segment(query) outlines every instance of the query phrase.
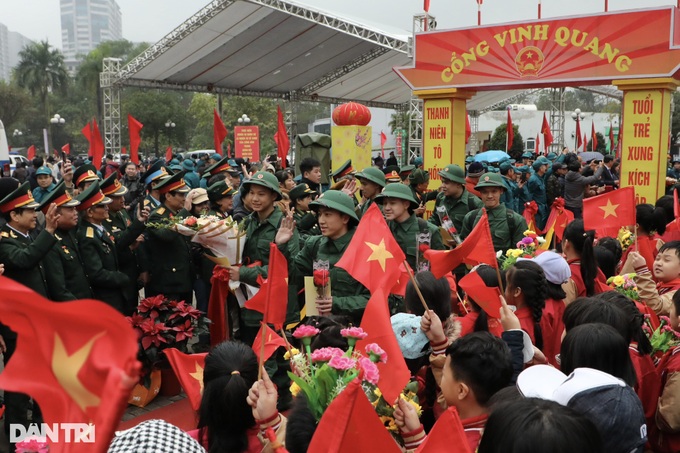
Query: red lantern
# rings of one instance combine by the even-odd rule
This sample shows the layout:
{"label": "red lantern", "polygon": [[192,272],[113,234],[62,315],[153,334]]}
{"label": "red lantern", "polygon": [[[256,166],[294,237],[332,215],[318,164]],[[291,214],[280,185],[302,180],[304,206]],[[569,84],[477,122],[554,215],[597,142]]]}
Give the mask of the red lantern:
{"label": "red lantern", "polygon": [[339,126],[347,126],[354,125],[365,126],[369,124],[371,117],[370,109],[364,105],[354,102],[350,102],[348,103],[342,104],[335,108],[332,114],[332,118],[335,124]]}

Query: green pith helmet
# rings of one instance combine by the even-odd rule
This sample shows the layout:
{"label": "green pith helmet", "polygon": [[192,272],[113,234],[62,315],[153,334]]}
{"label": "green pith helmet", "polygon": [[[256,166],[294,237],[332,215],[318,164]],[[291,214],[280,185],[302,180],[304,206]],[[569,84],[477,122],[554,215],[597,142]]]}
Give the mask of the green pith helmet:
{"label": "green pith helmet", "polygon": [[486,187],[497,187],[502,188],[504,191],[506,188],[505,184],[503,183],[502,176],[496,173],[484,173],[479,179],[479,181],[475,187],[475,189],[480,189]]}
{"label": "green pith helmet", "polygon": [[335,210],[350,217],[350,223],[357,224],[359,221],[354,209],[354,203],[348,195],[338,190],[328,190],[322,194],[315,200],[309,203],[309,208],[317,212],[320,207],[324,207]]}
{"label": "green pith helmet", "polygon": [[373,167],[368,167],[357,173],[355,177],[359,179],[365,179],[378,185],[384,188],[386,184],[385,174],[377,168]]}
{"label": "green pith helmet", "polygon": [[411,184],[416,185],[429,182],[430,177],[428,172],[424,170],[420,169],[415,169],[409,176],[409,180]]}
{"label": "green pith helmet", "polygon": [[419,207],[419,203],[413,197],[411,189],[407,186],[403,184],[388,184],[382,192],[382,193],[376,196],[375,200],[377,204],[382,204],[386,198],[396,198],[404,200],[409,201],[411,209],[416,209]]}
{"label": "green pith helmet", "polygon": [[282,196],[279,185],[278,180],[272,173],[265,171],[259,171],[254,174],[251,179],[249,179],[243,182],[242,185],[247,190],[248,185],[258,185],[269,189],[276,193],[277,197],[276,199],[277,201],[282,199]]}
{"label": "green pith helmet", "polygon": [[460,184],[465,184],[465,171],[459,166],[455,164],[450,164],[445,167],[442,171],[439,171],[439,175],[443,178]]}

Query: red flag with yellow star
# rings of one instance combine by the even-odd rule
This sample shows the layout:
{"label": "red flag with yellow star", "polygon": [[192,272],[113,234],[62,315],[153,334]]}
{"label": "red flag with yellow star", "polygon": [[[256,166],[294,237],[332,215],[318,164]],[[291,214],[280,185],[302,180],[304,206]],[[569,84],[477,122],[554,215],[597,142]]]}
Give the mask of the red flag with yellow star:
{"label": "red flag with yellow star", "polygon": [[287,308],[287,297],[280,297],[288,293],[288,272],[287,261],[285,257],[279,250],[275,243],[271,241],[268,265],[268,278],[264,280],[259,276],[260,289],[254,296],[245,303],[245,308],[257,311],[263,314],[264,323],[273,324],[276,330],[282,329],[286,320]]}
{"label": "red flag with yellow star", "polygon": [[[286,345],[285,340],[280,336],[266,324],[262,323],[257,335],[253,343],[252,348],[256,356],[259,358],[261,350],[263,336],[265,341],[264,348],[264,358],[258,362],[263,363],[269,359],[279,347],[285,347]],[[263,333],[263,328],[264,330],[264,336]]]}
{"label": "red flag with yellow star", "polygon": [[344,269],[355,279],[361,283],[373,293],[377,288],[394,288],[401,275],[400,264],[404,262],[405,256],[395,239],[377,205],[373,203],[363,216],[350,243],[342,257],[335,265]]}
{"label": "red flag with yellow star", "polygon": [[45,423],[91,423],[95,426],[94,443],[66,442],[60,435],[60,442],[50,442],[51,453],[80,452],[96,453],[105,452],[127,406],[127,401],[133,387],[138,381],[140,365],[136,358],[139,350],[137,336],[128,320],[114,308],[100,301],[84,300],[62,303],[53,303],[26,287],[6,277],[0,277],[0,285],[3,289],[3,296],[0,300],[0,311],[3,323],[18,334],[17,348],[0,376],[0,388],[9,391],[26,393],[35,399],[40,406]]}
{"label": "red flag with yellow star", "polygon": [[496,255],[491,236],[487,212],[483,210],[482,216],[465,240],[454,249],[444,251],[428,249],[424,253],[425,258],[430,261],[431,271],[436,278],[440,278],[450,272],[460,264],[465,263],[473,266],[484,263],[493,267],[498,267]]}
{"label": "red flag with yellow star", "polygon": [[620,228],[624,226],[636,225],[635,194],[633,187],[626,187],[621,189],[612,191],[598,196],[584,199],[583,204],[583,214],[584,226],[586,230],[596,230],[598,237],[602,237],[609,236],[616,237]]}
{"label": "red flag with yellow star", "polygon": [[166,356],[189,400],[194,411],[199,411],[203,389],[203,375],[207,353],[191,354],[186,354],[174,348],[170,348],[163,351]]}
{"label": "red flag with yellow star", "polygon": [[387,353],[387,362],[377,364],[380,375],[377,385],[387,401],[395,401],[409,381],[410,374],[392,327],[387,298],[387,293],[379,287],[372,295],[366,307],[361,323],[361,328],[368,334],[366,338],[357,342],[357,350],[363,352],[367,344],[377,343]]}
{"label": "red flag with yellow star", "polygon": [[455,407],[451,406],[439,417],[426,438],[416,451],[418,453],[431,453],[438,452],[459,453],[472,453],[467,437],[458,413]]}

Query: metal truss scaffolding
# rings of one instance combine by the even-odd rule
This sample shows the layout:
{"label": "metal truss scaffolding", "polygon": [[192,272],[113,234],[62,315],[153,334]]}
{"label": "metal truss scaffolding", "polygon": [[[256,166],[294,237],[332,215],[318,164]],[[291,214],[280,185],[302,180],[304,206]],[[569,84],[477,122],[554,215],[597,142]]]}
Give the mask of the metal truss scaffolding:
{"label": "metal truss scaffolding", "polygon": [[121,149],[121,116],[120,87],[113,82],[119,77],[120,69],[121,59],[115,58],[103,58],[103,69],[100,75],[100,85],[103,97],[103,121],[105,154],[119,153]]}
{"label": "metal truss scaffolding", "polygon": [[546,152],[554,152],[559,154],[565,145],[564,135],[565,131],[565,119],[564,106],[565,100],[564,98],[565,88],[551,88],[550,107],[551,107],[550,116],[550,126],[553,139],[553,143],[549,149],[546,149]]}

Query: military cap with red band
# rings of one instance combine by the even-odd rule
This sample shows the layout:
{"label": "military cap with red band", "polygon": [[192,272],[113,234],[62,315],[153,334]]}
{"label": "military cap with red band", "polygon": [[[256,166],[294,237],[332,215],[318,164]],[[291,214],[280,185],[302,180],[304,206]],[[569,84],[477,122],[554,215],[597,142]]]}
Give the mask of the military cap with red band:
{"label": "military cap with red band", "polygon": [[57,207],[76,207],[81,203],[77,200],[72,198],[66,190],[65,182],[61,181],[54,189],[44,196],[39,205],[38,209],[44,213],[46,213],[52,203],[56,204]]}
{"label": "military cap with red band", "polygon": [[101,186],[101,191],[107,196],[122,196],[128,193],[128,189],[120,183],[115,172],[114,172],[102,181]]}
{"label": "military cap with red band", "polygon": [[185,193],[190,190],[182,177],[182,173],[181,172],[162,179],[154,187],[153,185],[154,190],[158,190],[160,194],[166,194],[170,192],[176,192]]}
{"label": "military cap with red band", "polygon": [[77,200],[80,201],[80,205],[76,206],[78,211],[84,211],[96,205],[103,205],[111,203],[112,200],[104,195],[100,188],[100,185],[98,181],[96,181],[91,185],[87,189],[77,196]]}
{"label": "military cap with red band", "polygon": [[7,213],[15,209],[23,208],[24,209],[37,208],[39,205],[34,199],[31,192],[29,182],[26,182],[20,186],[0,201],[0,212]]}

